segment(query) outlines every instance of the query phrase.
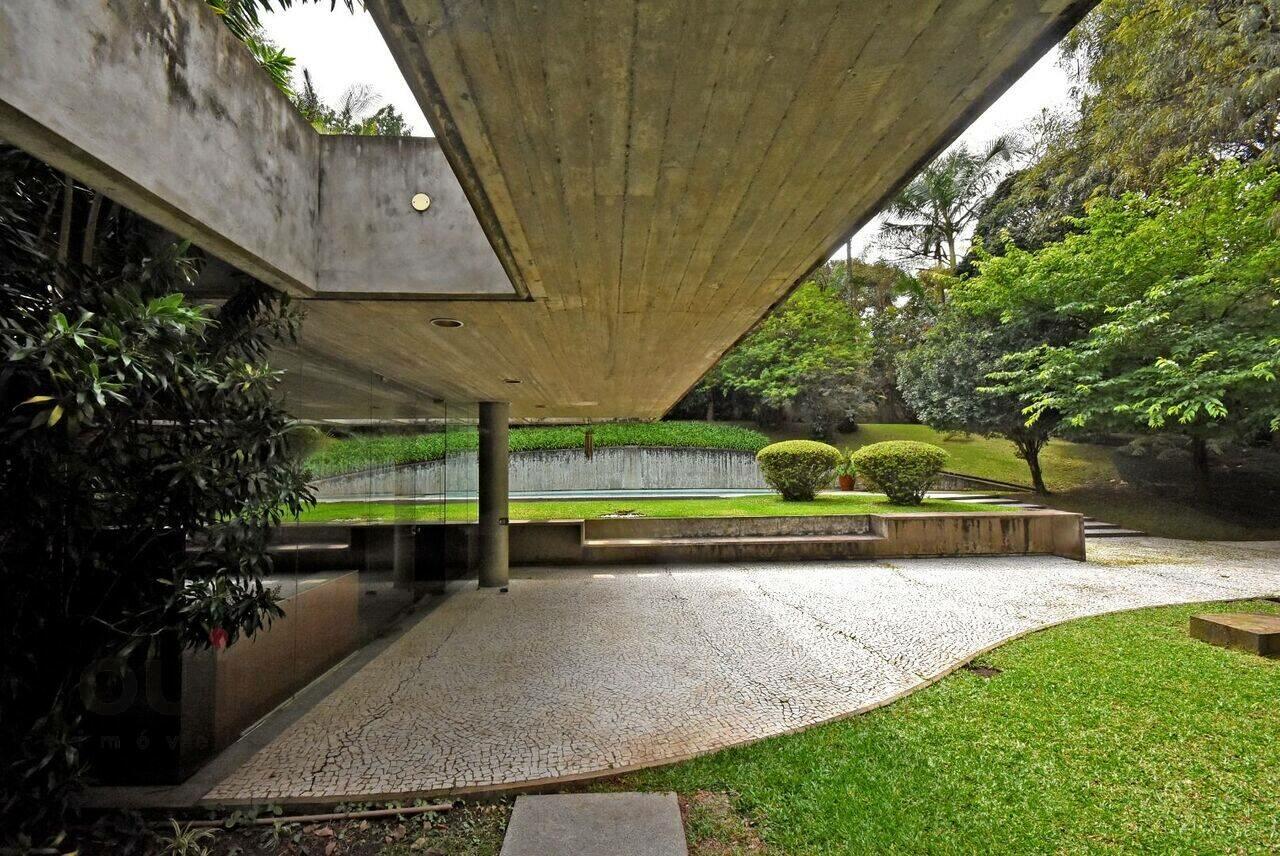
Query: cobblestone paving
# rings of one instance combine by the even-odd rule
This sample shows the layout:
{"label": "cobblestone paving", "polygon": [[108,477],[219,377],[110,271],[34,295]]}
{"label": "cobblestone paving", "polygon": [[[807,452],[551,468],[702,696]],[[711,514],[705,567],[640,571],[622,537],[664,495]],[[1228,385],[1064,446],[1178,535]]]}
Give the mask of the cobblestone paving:
{"label": "cobblestone paving", "polygon": [[1004,639],[1066,619],[1149,605],[1280,594],[1280,545],[1200,544],[1145,538],[1090,544],[1089,563],[1045,557],[546,570],[516,574],[508,593],[465,591],[451,597],[210,792],[206,800],[271,800],[416,793],[524,782],[661,762],[803,727],[874,706],[921,685]]}

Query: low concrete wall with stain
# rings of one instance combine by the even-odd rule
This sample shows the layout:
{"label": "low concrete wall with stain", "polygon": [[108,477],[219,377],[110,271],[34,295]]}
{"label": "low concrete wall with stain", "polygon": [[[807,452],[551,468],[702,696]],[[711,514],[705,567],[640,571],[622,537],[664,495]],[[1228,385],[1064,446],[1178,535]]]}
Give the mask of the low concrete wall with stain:
{"label": "low concrete wall with stain", "polygon": [[[571,449],[515,452],[510,455],[509,490],[515,492],[544,492],[602,490],[669,489],[741,490],[767,488],[753,453],[744,451],[629,446],[601,448],[589,459],[581,449]],[[316,480],[313,485],[319,499],[363,499],[404,496],[455,496],[476,494],[478,471],[475,452],[451,455],[448,460],[385,466]]]}

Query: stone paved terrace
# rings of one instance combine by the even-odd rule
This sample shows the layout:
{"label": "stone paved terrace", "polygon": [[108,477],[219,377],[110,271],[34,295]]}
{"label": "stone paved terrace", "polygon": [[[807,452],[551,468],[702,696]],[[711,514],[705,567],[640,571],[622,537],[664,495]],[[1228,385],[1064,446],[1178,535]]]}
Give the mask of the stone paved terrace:
{"label": "stone paved terrace", "polygon": [[1144,538],[1090,544],[1090,562],[1041,557],[763,565],[517,571],[508,594],[467,590],[448,598],[207,794],[206,801],[323,801],[358,795],[424,794],[586,776],[668,761],[808,726],[882,705],[941,676],[984,650],[1029,630],[1083,616],[1150,605],[1280,594],[1280,544],[1200,544]]}

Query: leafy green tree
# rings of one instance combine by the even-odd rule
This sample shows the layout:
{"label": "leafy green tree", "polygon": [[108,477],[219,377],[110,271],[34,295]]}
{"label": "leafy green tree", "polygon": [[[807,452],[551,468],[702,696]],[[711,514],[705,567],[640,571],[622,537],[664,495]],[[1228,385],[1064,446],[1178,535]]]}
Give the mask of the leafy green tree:
{"label": "leafy green tree", "polygon": [[827,434],[832,424],[861,402],[862,374],[870,355],[866,330],[858,316],[851,312],[836,289],[810,282],[802,285],[752,333],[724,357],[707,378],[708,387],[747,394],[766,407],[779,409],[794,406],[807,419],[817,437]]}
{"label": "leafy green tree", "polygon": [[321,133],[367,136],[409,136],[411,130],[407,119],[391,104],[376,107],[380,99],[369,85],[355,85],[348,87],[336,106],[328,104],[318,95],[308,71],[304,70],[302,86],[294,98],[295,105],[306,120]]}
{"label": "leafy green tree", "polygon": [[1066,343],[1037,345],[1011,354],[993,389],[1023,398],[1029,423],[1060,415],[1068,426],[1183,433],[1192,439],[1201,480],[1209,475],[1208,440],[1280,429],[1280,246],[1280,173],[1262,164],[1244,165],[1228,160],[1212,170],[1201,164],[1174,173],[1162,193],[1096,199],[1075,226],[1078,232],[1034,252],[1013,249],[1005,256],[980,262],[980,275],[956,288],[956,303],[975,314],[1014,324],[1023,317],[1051,317],[1075,333]]}
{"label": "leafy green tree", "polygon": [[949,307],[915,346],[897,358],[897,380],[904,399],[922,422],[937,430],[1006,438],[1014,444],[1017,456],[1026,461],[1034,490],[1047,493],[1039,455],[1057,427],[1057,419],[1049,413],[1029,424],[1019,397],[1009,392],[997,393],[984,388],[988,375],[1001,369],[1003,357],[1037,342],[1037,324],[1000,324],[973,315],[953,306]]}
{"label": "leafy green tree", "polygon": [[1062,238],[1093,196],[1157,190],[1170,173],[1197,159],[1274,163],[1280,148],[1280,9],[1273,0],[1104,0],[1065,40],[1068,61],[1077,72],[1077,120],[1064,122],[1059,116],[1037,130],[1043,143],[1027,168],[1004,181],[981,211],[974,233],[988,252],[1001,253],[1006,239],[1022,249],[1035,249]]}
{"label": "leafy green tree", "polygon": [[885,221],[880,230],[880,240],[904,259],[920,261],[954,272],[959,261],[959,244],[966,231],[973,223],[991,188],[1017,151],[1016,139],[1001,135],[978,152],[960,145],[931,163],[888,204]]}
{"label": "leafy green tree", "polygon": [[1066,40],[1066,47],[1084,73],[1081,108],[1081,142],[1089,158],[1085,181],[1122,191],[1152,189],[1190,160],[1206,157],[1274,161],[1280,141],[1280,6],[1270,0],[1104,0]]}
{"label": "leafy green tree", "polygon": [[0,496],[0,581],[7,603],[0,652],[0,838],[25,847],[57,832],[82,773],[77,726],[82,701],[76,686],[86,664],[111,651],[123,654],[171,637],[191,648],[228,645],[281,612],[261,578],[272,569],[265,545],[266,529],[310,501],[303,471],[289,453],[286,437],[293,423],[280,408],[266,354],[272,341],[291,336],[299,319],[284,298],[249,280],[219,308],[194,305],[182,297],[199,273],[200,259],[184,244],[158,239],[156,230],[100,193],[73,182],[14,148],[0,147]]}

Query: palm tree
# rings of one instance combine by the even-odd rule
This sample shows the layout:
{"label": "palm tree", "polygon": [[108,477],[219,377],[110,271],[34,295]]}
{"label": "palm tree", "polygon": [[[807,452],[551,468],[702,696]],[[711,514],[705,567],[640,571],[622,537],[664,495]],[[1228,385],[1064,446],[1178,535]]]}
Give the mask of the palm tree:
{"label": "palm tree", "polygon": [[880,240],[902,254],[900,260],[920,260],[953,274],[958,263],[957,244],[976,217],[983,202],[1001,174],[1002,167],[1010,163],[1019,148],[1014,137],[1002,134],[978,152],[961,145],[941,156],[922,171],[887,205],[885,221],[880,230]]}

